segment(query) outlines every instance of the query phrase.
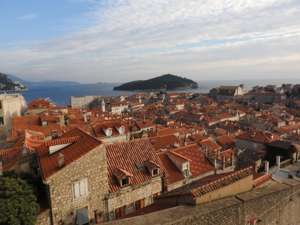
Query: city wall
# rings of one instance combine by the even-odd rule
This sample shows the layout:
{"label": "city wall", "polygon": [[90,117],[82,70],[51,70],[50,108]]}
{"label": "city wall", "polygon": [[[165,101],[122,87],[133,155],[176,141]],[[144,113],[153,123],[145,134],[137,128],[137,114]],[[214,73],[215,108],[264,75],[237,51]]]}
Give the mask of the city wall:
{"label": "city wall", "polygon": [[300,187],[299,182],[290,181],[289,184],[283,184],[272,181],[260,188],[242,194],[201,205],[195,206],[180,206],[140,216],[107,223],[105,225],[136,225],[140,224],[149,225],[153,225],[157,224],[164,225],[250,225],[254,224],[259,225],[300,225]]}

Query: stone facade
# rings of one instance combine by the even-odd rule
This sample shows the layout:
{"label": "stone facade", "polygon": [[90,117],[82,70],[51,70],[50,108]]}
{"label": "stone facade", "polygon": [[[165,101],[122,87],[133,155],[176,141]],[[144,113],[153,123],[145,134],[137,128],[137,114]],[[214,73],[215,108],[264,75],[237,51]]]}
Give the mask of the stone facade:
{"label": "stone facade", "polygon": [[234,195],[233,194],[246,192],[251,190],[253,186],[253,175],[246,177],[243,179],[239,180],[236,182],[230,185],[225,186],[222,188],[208,193],[204,195],[197,198],[196,200],[196,204],[200,204],[208,202],[215,200],[224,198],[230,196]]}
{"label": "stone facade", "polygon": [[[89,219],[92,220],[95,218],[95,209],[98,217],[105,217],[105,208],[104,199],[108,192],[108,181],[106,155],[105,149],[102,144],[80,158],[54,174],[46,181],[48,186],[51,209],[52,219],[54,225],[60,224],[64,220],[66,224],[70,223],[66,221],[72,221],[77,209],[79,209],[87,207]],[[74,182],[87,177],[88,189],[88,196],[78,199],[74,199],[73,186]]]}
{"label": "stone facade", "polygon": [[43,211],[38,214],[36,224],[39,225],[51,225],[50,215],[50,211],[49,209],[44,211]]}
{"label": "stone facade", "polygon": [[87,108],[89,104],[95,100],[95,99],[100,98],[102,97],[100,96],[85,96],[79,97],[71,96],[71,107],[74,108]]}
{"label": "stone facade", "polygon": [[111,220],[115,218],[115,213],[114,215],[115,210],[119,208],[130,204],[143,199],[145,200],[145,206],[149,205],[153,203],[153,195],[160,193],[161,193],[162,189],[161,177],[156,177],[152,179],[150,183],[143,184],[136,187],[129,186],[124,188],[119,191],[118,192],[109,194],[107,198],[107,210],[109,213],[109,219]]}
{"label": "stone facade", "polygon": [[26,102],[23,96],[19,94],[1,94],[0,97],[0,126],[4,126],[3,125],[8,128],[11,128],[11,121],[14,116],[20,116],[22,113],[26,108]]}

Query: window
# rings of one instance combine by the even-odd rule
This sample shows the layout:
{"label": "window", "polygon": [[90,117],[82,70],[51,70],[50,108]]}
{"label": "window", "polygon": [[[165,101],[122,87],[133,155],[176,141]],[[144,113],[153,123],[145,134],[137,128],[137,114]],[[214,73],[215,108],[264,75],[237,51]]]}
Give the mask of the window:
{"label": "window", "polygon": [[125,179],[124,177],[121,181],[121,186],[124,186],[129,184],[129,179],[127,176]]}
{"label": "window", "polygon": [[157,176],[159,174],[159,170],[160,169],[156,168],[152,170],[152,176]]}
{"label": "window", "polygon": [[137,210],[145,207],[145,199],[142,199],[137,201],[136,200],[135,205]]}
{"label": "window", "polygon": [[87,196],[88,194],[88,185],[87,178],[83,178],[85,179],[82,179],[73,183],[73,191],[74,199],[76,199]]}
{"label": "window", "polygon": [[183,175],[186,177],[190,176],[189,175],[189,170],[188,169],[184,169],[183,171]]}

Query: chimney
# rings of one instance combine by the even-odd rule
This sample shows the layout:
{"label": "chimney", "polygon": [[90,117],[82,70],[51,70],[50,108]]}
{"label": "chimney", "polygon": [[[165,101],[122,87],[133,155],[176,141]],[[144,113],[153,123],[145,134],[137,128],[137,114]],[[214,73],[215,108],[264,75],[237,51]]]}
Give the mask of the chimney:
{"label": "chimney", "polygon": [[106,104],[103,98],[101,104],[102,112],[106,112]]}
{"label": "chimney", "polygon": [[88,122],[87,115],[88,114],[84,113],[83,118],[84,118],[84,122],[87,123]]}
{"label": "chimney", "polygon": [[216,170],[217,168],[217,161],[218,160],[214,159],[214,166]]}
{"label": "chimney", "polygon": [[280,170],[281,158],[280,156],[276,156],[276,165]]}
{"label": "chimney", "polygon": [[269,174],[269,161],[265,161],[264,166],[265,174]]}
{"label": "chimney", "polygon": [[3,174],[3,163],[1,158],[0,160],[0,176],[4,175]]}
{"label": "chimney", "polygon": [[59,153],[58,158],[58,164],[59,168],[62,168],[63,167],[65,162],[64,161],[64,157],[63,153]]}

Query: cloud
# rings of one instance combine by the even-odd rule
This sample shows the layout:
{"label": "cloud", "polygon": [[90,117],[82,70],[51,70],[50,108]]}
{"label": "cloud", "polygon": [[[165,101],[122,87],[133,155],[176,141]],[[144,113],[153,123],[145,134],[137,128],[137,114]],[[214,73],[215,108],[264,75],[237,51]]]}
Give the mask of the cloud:
{"label": "cloud", "polygon": [[28,13],[30,14],[27,14],[17,17],[17,20],[26,21],[33,20],[37,18],[37,15],[33,13]]}
{"label": "cloud", "polygon": [[29,74],[31,79],[50,79],[75,79],[83,82],[106,81],[124,81],[149,77],[165,73],[179,73],[194,79],[225,78],[245,77],[252,70],[251,78],[261,78],[263,72],[267,78],[272,78],[288,71],[287,76],[294,77],[300,72],[299,67],[294,65],[300,49],[300,2],[296,0],[188,0],[107,0],[93,2],[90,12],[83,15],[84,19],[89,20],[91,25],[62,37],[27,46],[17,46],[9,50],[0,50],[0,67],[18,74]]}

